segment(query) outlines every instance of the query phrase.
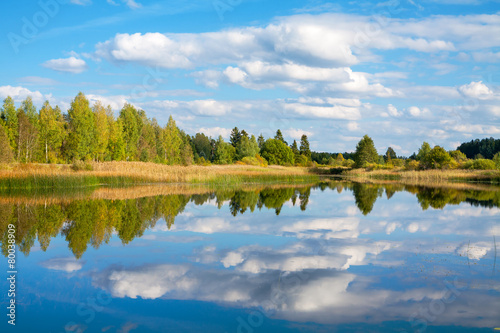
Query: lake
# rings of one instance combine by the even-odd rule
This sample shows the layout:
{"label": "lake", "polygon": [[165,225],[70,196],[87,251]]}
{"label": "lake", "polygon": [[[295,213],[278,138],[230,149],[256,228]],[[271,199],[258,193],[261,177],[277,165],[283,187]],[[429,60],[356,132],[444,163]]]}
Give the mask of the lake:
{"label": "lake", "polygon": [[[311,185],[249,185],[244,187],[208,188],[201,186],[149,186],[130,188],[102,188],[81,193],[45,193],[26,196],[13,194],[0,196],[3,267],[7,267],[9,223],[13,225],[16,241],[16,327],[8,326],[3,305],[2,332],[346,332],[490,332],[500,326],[500,273],[497,261],[497,243],[500,233],[500,187],[472,184],[453,184],[431,187],[385,182],[374,184],[330,180]],[[2,279],[2,305],[7,304],[9,284]]]}

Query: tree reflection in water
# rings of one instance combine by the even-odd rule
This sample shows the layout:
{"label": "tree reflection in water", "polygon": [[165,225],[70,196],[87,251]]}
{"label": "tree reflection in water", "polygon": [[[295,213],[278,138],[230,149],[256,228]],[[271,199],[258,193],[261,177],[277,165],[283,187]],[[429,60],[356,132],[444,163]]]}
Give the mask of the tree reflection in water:
{"label": "tree reflection in water", "polygon": [[97,250],[104,243],[108,243],[113,233],[117,234],[123,244],[127,244],[137,237],[141,237],[147,229],[154,228],[158,221],[164,219],[169,230],[174,223],[176,216],[182,212],[189,202],[199,206],[215,200],[216,206],[221,210],[227,201],[231,215],[235,216],[263,209],[273,209],[278,216],[286,202],[290,202],[293,207],[297,205],[302,212],[306,210],[312,190],[328,191],[328,189],[340,193],[344,190],[352,191],[356,205],[363,215],[370,214],[377,199],[385,193],[388,200],[397,193],[404,191],[414,194],[423,210],[431,208],[441,209],[448,205],[456,205],[466,201],[471,205],[491,208],[500,206],[500,191],[496,188],[484,189],[460,189],[445,187],[433,187],[406,185],[398,183],[380,184],[371,184],[337,181],[329,181],[310,186],[285,187],[281,188],[275,186],[249,190],[244,188],[240,189],[216,190],[201,194],[181,195],[162,195],[122,200],[90,199],[80,199],[53,204],[33,204],[20,201],[13,203],[6,199],[0,202],[0,225],[2,254],[7,255],[8,224],[16,225],[16,240],[21,252],[28,256],[37,238],[41,249],[45,251],[53,238],[59,234],[63,235],[76,258],[80,258],[90,245]]}

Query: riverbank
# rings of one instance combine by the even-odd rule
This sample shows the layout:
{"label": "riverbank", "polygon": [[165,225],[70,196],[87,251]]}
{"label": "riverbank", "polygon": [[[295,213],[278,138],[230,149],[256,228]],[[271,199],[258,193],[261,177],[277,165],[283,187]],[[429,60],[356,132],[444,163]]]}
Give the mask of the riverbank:
{"label": "riverbank", "polygon": [[500,183],[500,170],[463,170],[459,169],[451,170],[437,170],[439,169],[428,170],[412,171],[400,169],[384,170],[374,170],[368,171],[364,169],[343,170],[341,176],[345,178],[391,180],[395,180],[414,184],[418,183],[423,184],[435,184],[449,182],[471,182],[492,183],[496,184]]}
{"label": "riverbank", "polygon": [[244,165],[174,166],[151,163],[137,162],[106,162],[85,164],[81,169],[70,165],[38,164],[17,164],[3,165],[0,169],[0,190],[6,191],[15,190],[50,189],[60,189],[77,188],[104,185],[118,186],[127,185],[171,183],[206,184],[211,185],[225,185],[251,183],[271,183],[275,182],[298,183],[315,181],[319,180],[319,176],[312,173],[306,168],[274,166],[265,167]]}

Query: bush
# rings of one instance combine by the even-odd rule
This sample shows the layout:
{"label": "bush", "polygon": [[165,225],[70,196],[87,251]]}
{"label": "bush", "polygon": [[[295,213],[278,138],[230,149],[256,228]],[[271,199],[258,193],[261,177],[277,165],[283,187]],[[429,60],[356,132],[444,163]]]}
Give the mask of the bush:
{"label": "bush", "polygon": [[298,155],[295,160],[295,165],[298,166],[306,167],[308,162],[308,160],[306,156],[302,155]]}
{"label": "bush", "polygon": [[[244,164],[248,165],[259,166],[260,164],[260,163],[256,157],[252,157],[249,156],[245,157],[240,161]],[[237,164],[239,164],[238,162]]]}
{"label": "bush", "polygon": [[481,170],[492,170],[496,169],[496,166],[494,161],[486,159],[475,159],[477,160],[472,160],[468,161],[464,164],[464,168],[466,169]]}
{"label": "bush", "polygon": [[72,170],[77,171],[92,171],[93,169],[92,165],[90,163],[86,163],[80,160],[76,160],[71,166]]}
{"label": "bush", "polygon": [[266,160],[258,154],[256,154],[255,157],[259,162],[261,166],[266,167],[268,166],[268,164],[267,160]]}
{"label": "bush", "polygon": [[353,168],[355,164],[355,161],[351,159],[347,159],[342,162],[342,166],[349,168]]}
{"label": "bush", "polygon": [[416,170],[420,169],[420,165],[419,161],[413,160],[408,160],[405,166],[405,169],[408,170]]}

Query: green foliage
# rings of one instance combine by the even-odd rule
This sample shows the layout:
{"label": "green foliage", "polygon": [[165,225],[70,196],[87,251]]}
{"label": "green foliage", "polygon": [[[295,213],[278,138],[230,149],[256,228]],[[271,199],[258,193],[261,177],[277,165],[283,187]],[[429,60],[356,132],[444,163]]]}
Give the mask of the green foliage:
{"label": "green foliage", "polygon": [[416,155],[416,160],[423,162],[426,160],[427,156],[431,150],[431,149],[430,145],[426,142],[423,142],[422,146],[421,147],[418,152],[417,157]]}
{"label": "green foliage", "polygon": [[466,157],[470,159],[475,158],[479,154],[481,154],[482,158],[492,159],[495,154],[500,151],[500,139],[495,139],[492,137],[486,138],[480,140],[476,139],[466,143],[462,143],[457,149],[466,155]]}
{"label": "green foliage", "polygon": [[494,155],[493,159],[492,159],[495,164],[495,167],[498,169],[500,169],[500,152]]}
{"label": "green foliage", "polygon": [[10,146],[6,128],[1,124],[0,125],[0,163],[9,163],[13,161],[14,155],[11,146]]}
{"label": "green foliage", "polygon": [[265,140],[262,134],[260,134],[257,140],[258,142],[259,149],[261,149],[265,141]]}
{"label": "green foliage", "polygon": [[450,156],[458,163],[462,163],[468,160],[465,154],[458,150],[454,150],[454,151],[449,152]]}
{"label": "green foliage", "polygon": [[482,159],[476,159],[474,160],[470,160],[466,162],[465,163],[463,167],[465,168],[463,169],[483,170],[492,170],[497,169],[497,165],[494,160]]}
{"label": "green foliage", "polygon": [[286,145],[288,145],[288,144],[284,139],[284,138],[280,129],[278,129],[274,138],[274,139],[278,140],[282,142]]}
{"label": "green foliage", "polygon": [[396,159],[397,157],[396,153],[393,149],[392,147],[388,147],[388,148],[384,157],[386,163],[390,163],[390,161]]}
{"label": "green foliage", "polygon": [[194,151],[199,157],[203,157],[207,160],[211,160],[212,158],[212,146],[210,140],[205,134],[201,133],[196,133],[192,140],[194,145],[195,150]]}
{"label": "green foliage", "polygon": [[171,115],[167,124],[164,130],[163,138],[164,140],[164,148],[165,154],[164,158],[166,163],[171,165],[174,164],[180,164],[181,158],[181,150],[182,140],[180,136],[180,133]]}
{"label": "green foliage", "polygon": [[451,157],[445,149],[439,146],[436,146],[430,150],[425,156],[421,163],[423,163],[424,167],[427,168],[439,169],[451,166],[453,161]]}
{"label": "green foliage", "polygon": [[288,164],[293,165],[294,161],[294,155],[292,149],[288,145],[281,141],[276,139],[269,139],[265,141],[265,142],[261,150],[261,156],[267,160],[269,164],[286,165]]}
{"label": "green foliage", "polygon": [[236,155],[236,151],[235,147],[228,143],[224,142],[222,136],[219,136],[217,143],[216,141],[215,150],[215,155],[214,162],[220,164],[230,164],[234,162]]}
{"label": "green foliage", "polygon": [[61,148],[66,137],[65,124],[60,110],[58,107],[54,108],[51,107],[48,101],[46,101],[40,111],[39,117],[40,131],[40,145],[43,149],[44,163],[56,163],[60,160],[61,156],[60,157]]}
{"label": "green foliage", "polygon": [[260,166],[260,162],[256,157],[246,156],[240,161],[247,165]]}
{"label": "green foliage", "polygon": [[123,134],[123,138],[125,145],[125,152],[126,160],[137,160],[139,153],[137,148],[141,132],[142,132],[142,123],[141,118],[138,112],[133,105],[126,103],[121,110],[119,115],[119,119],[121,120]]}
{"label": "green foliage", "polygon": [[71,159],[81,160],[82,159],[90,159],[93,154],[95,146],[94,144],[95,130],[94,114],[89,106],[89,102],[83,93],[80,92],[71,103],[71,107],[68,111],[69,125],[69,130],[68,143],[70,148],[68,152]]}
{"label": "green foliage", "polygon": [[255,138],[256,137],[252,135],[250,139],[246,136],[242,136],[236,148],[236,151],[237,159],[241,160],[245,157],[253,157],[257,154],[258,154],[260,150],[258,146],[258,144]]}
{"label": "green foliage", "polygon": [[308,166],[308,162],[309,162],[308,158],[304,155],[298,155],[295,160],[295,165],[298,166],[304,167]]}
{"label": "green foliage", "polygon": [[18,121],[16,109],[14,104],[14,100],[9,96],[4,99],[4,103],[1,112],[1,116],[5,123],[6,132],[9,140],[10,144],[14,151],[17,149],[18,125]]}
{"label": "green foliage", "polygon": [[234,127],[232,131],[230,137],[230,142],[233,147],[236,148],[241,139],[242,136],[238,128],[239,127]]}
{"label": "green foliage", "polygon": [[304,156],[309,160],[311,159],[311,153],[309,145],[309,143],[307,135],[303,134],[301,138],[300,149],[299,147],[300,154]]}
{"label": "green foliage", "polygon": [[355,153],[355,157],[356,167],[364,167],[370,163],[378,163],[379,156],[375,147],[372,139],[367,135],[366,135],[358,142]]}

